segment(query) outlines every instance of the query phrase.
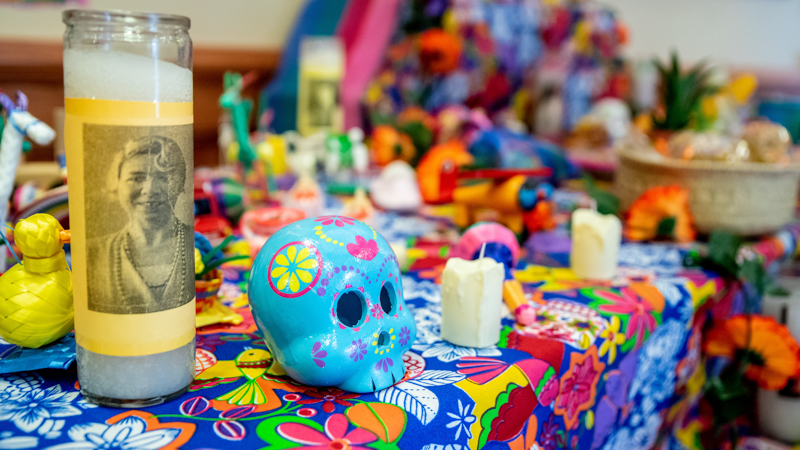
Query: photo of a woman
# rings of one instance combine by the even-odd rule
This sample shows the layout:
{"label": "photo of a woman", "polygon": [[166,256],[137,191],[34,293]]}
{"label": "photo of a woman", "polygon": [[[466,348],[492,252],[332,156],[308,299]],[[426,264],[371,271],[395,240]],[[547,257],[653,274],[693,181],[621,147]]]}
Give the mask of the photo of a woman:
{"label": "photo of a woman", "polygon": [[175,209],[178,197],[183,191],[186,180],[186,163],[180,147],[174,140],[164,136],[152,135],[128,140],[110,165],[106,182],[108,194],[117,200],[120,213],[126,216],[125,226],[113,233],[89,239],[88,258],[90,262],[89,310],[118,314],[135,314],[150,313],[174,308],[189,302],[194,297],[192,264],[193,246],[193,229],[178,220]]}

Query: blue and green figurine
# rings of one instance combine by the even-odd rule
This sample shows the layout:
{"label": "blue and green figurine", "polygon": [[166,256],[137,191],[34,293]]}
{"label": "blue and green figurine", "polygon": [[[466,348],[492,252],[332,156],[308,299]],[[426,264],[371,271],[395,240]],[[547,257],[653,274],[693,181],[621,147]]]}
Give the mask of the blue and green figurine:
{"label": "blue and green figurine", "polygon": [[255,320],[271,352],[289,376],[301,383],[314,386],[331,386],[357,393],[375,392],[397,383],[404,377],[405,370],[402,356],[410,348],[416,337],[416,328],[413,316],[404,302],[401,275],[396,257],[386,240],[372,228],[358,220],[341,216],[322,216],[296,222],[281,229],[271,237],[257,255],[253,264],[248,292]]}

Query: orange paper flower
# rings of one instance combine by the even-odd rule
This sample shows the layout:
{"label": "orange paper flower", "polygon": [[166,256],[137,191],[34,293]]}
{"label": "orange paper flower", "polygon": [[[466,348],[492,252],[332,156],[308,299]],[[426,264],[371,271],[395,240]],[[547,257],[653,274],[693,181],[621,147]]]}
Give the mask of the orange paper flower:
{"label": "orange paper flower", "polygon": [[[800,376],[800,346],[785,326],[778,323],[771,317],[756,315],[739,315],[717,325],[708,334],[704,349],[709,356],[722,356],[730,358],[747,357],[749,363],[745,375],[756,382],[762,389],[777,390],[785,386],[789,378]],[[750,323],[750,330],[748,333],[748,319]]]}
{"label": "orange paper flower", "polygon": [[420,58],[423,68],[430,73],[439,74],[446,74],[458,68],[462,50],[462,43],[457,37],[437,28],[424,31],[420,36]]}
{"label": "orange paper flower", "polygon": [[659,186],[649,189],[634,202],[629,210],[625,228],[625,236],[630,240],[638,241],[667,236],[679,242],[689,242],[695,240],[696,232],[693,226],[693,219],[688,202],[688,191],[680,186],[671,185],[669,186]]}
{"label": "orange paper flower", "polygon": [[400,159],[409,162],[414,158],[416,151],[412,141],[408,135],[400,133],[393,127],[386,125],[380,125],[374,128],[371,139],[371,146],[376,164],[380,166],[384,166],[395,160]]}

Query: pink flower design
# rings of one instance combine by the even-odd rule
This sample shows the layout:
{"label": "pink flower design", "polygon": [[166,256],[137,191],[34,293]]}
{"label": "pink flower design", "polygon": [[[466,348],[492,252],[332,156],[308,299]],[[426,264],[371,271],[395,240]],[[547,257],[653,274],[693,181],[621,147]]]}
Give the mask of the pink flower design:
{"label": "pink flower design", "polygon": [[322,222],[322,226],[327,226],[333,224],[338,227],[342,227],[346,224],[351,226],[355,224],[355,219],[347,217],[335,215],[329,215],[325,216],[321,216],[315,219],[315,222]]}
{"label": "pink flower design", "polygon": [[348,433],[349,423],[344,414],[334,414],[329,417],[325,423],[323,433],[309,426],[298,423],[284,423],[277,426],[277,431],[282,437],[295,443],[302,444],[304,448],[322,450],[335,449],[370,450],[359,445],[373,443],[377,438],[374,434],[361,428],[356,428]]}
{"label": "pink flower design", "polygon": [[630,340],[636,334],[636,341],[635,346],[639,347],[647,334],[652,333],[655,329],[657,325],[656,319],[653,315],[655,311],[652,305],[647,301],[638,295],[634,290],[629,287],[625,287],[620,290],[621,295],[618,295],[612,291],[608,290],[599,290],[595,292],[596,296],[612,303],[598,305],[598,311],[602,313],[618,314],[629,317],[626,330],[626,340]]}
{"label": "pink flower design", "polygon": [[353,256],[359,259],[370,261],[378,255],[378,245],[376,241],[372,239],[368,241],[364,238],[360,236],[356,236],[356,243],[351,243],[347,245],[348,252]]}
{"label": "pink flower design", "polygon": [[372,305],[370,309],[372,316],[376,319],[382,319],[384,314],[380,304],[377,303]]}

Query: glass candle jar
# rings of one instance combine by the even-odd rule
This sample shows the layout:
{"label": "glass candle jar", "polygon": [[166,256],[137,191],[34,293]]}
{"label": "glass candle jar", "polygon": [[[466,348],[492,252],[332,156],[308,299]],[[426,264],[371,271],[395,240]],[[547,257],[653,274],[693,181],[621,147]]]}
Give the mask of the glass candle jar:
{"label": "glass candle jar", "polygon": [[187,17],[122,11],[66,10],[63,15],[64,24],[65,142],[69,180],[70,218],[78,371],[81,392],[89,401],[107,406],[140,407],[162,403],[185,392],[194,377],[195,357],[194,243],[193,234],[193,179],[192,44],[188,32],[190,21]]}

